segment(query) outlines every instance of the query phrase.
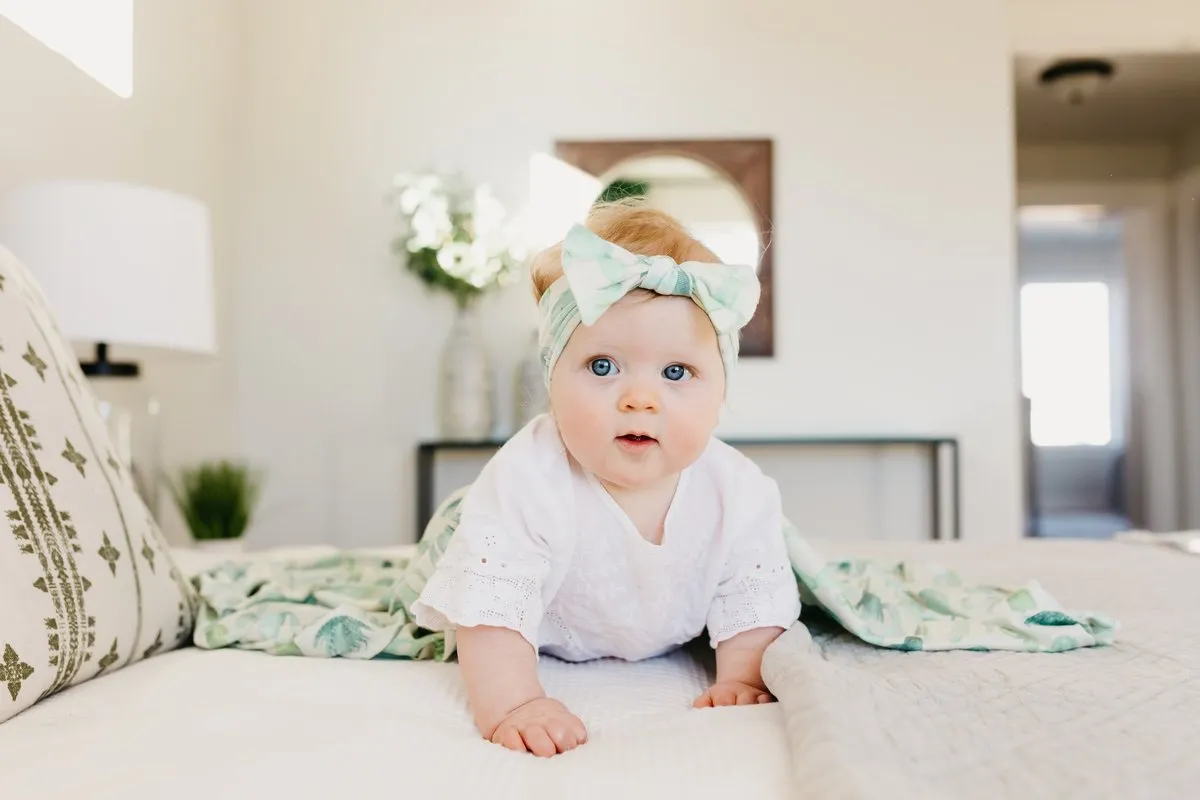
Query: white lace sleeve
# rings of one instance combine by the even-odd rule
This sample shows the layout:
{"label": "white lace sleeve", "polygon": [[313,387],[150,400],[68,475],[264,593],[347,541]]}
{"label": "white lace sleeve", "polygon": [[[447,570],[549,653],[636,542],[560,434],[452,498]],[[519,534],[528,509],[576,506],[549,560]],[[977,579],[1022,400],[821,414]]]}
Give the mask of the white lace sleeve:
{"label": "white lace sleeve", "polygon": [[538,631],[546,604],[551,598],[569,555],[562,552],[562,540],[549,541],[544,533],[561,525],[561,499],[555,500],[553,488],[521,452],[500,454],[489,462],[464,498],[460,523],[428,583],[412,608],[417,625],[429,630],[445,630],[460,627],[491,626],[517,630],[535,649],[539,648]]}
{"label": "white lace sleeve", "polygon": [[727,522],[736,527],[722,577],[708,613],[707,625],[711,646],[715,647],[721,642],[747,630],[776,626],[787,629],[798,619],[801,608],[798,586],[791,566],[782,532],[783,518],[779,491],[775,481],[764,475],[755,468],[738,491],[738,509]]}

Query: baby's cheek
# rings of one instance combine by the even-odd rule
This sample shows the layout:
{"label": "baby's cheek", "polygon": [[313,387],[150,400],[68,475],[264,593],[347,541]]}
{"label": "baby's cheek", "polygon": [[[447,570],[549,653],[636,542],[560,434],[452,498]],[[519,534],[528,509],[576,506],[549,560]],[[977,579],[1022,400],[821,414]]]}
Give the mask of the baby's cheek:
{"label": "baby's cheek", "polygon": [[570,453],[587,468],[594,471],[597,466],[596,461],[606,440],[602,438],[602,432],[606,429],[596,409],[592,407],[581,398],[561,398],[565,400],[552,409],[562,438]]}
{"label": "baby's cheek", "polygon": [[698,409],[674,419],[673,430],[671,439],[676,445],[674,454],[677,459],[686,463],[690,463],[699,457],[707,445],[715,425],[715,416],[707,414]]}
{"label": "baby's cheek", "polygon": [[587,415],[579,413],[579,409],[573,408],[555,412],[561,436],[569,448],[573,450],[588,450],[590,444],[589,427],[586,423]]}

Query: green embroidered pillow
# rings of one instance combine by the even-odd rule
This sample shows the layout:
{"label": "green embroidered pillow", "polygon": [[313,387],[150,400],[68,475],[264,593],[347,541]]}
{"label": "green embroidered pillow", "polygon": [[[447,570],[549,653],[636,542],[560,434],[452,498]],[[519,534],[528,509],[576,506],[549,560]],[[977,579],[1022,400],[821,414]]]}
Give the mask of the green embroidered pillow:
{"label": "green embroidered pillow", "polygon": [[51,694],[173,648],[189,638],[195,610],[194,592],[173,562],[167,544],[136,491],[129,472],[117,463],[95,398],[35,279],[9,251],[0,246],[0,723]]}

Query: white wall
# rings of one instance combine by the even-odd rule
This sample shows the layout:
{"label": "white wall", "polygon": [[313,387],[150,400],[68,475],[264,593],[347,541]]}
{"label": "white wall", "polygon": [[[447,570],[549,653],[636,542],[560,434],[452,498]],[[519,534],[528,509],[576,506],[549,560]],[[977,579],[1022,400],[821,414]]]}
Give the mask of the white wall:
{"label": "white wall", "polygon": [[[387,255],[392,225],[381,200],[393,172],[443,163],[490,182],[515,207],[526,201],[529,157],[551,151],[556,138],[768,135],[775,139],[776,359],[745,363],[723,433],[953,433],[962,437],[966,537],[1010,540],[1021,533],[1015,337],[1009,46],[1002,0],[932,0],[900,6],[889,0],[779,2],[748,15],[744,3],[722,0],[693,15],[664,0],[581,5],[537,0],[446,9],[428,3],[358,0],[349,12],[322,0],[260,0],[245,7],[245,70],[238,112],[237,382],[239,441],[272,471],[259,542],[325,539],[349,545],[412,538],[413,445],[435,434],[433,375],[451,312],[445,300],[431,300]],[[488,303],[489,334],[505,380],[534,323],[532,303],[523,284]]]}
{"label": "white wall", "polygon": [[1177,331],[1179,346],[1177,357],[1180,380],[1180,426],[1182,442],[1182,525],[1191,528],[1200,528],[1200,136],[1193,136],[1190,151],[1195,155],[1187,160],[1194,165],[1182,173],[1175,185],[1176,221],[1175,255],[1176,261],[1175,289]]}
{"label": "white wall", "polygon": [[[0,191],[21,181],[45,178],[89,178],[134,181],[186,193],[207,202],[214,216],[216,258],[222,311],[228,307],[226,268],[229,262],[228,170],[232,140],[230,125],[236,48],[234,0],[135,2],[134,37],[134,92],[128,100],[120,98],[1,16],[0,26]],[[161,397],[166,417],[164,456],[169,464],[233,451],[231,362],[146,363],[144,387]],[[220,345],[227,353],[233,333],[229,317],[220,318]],[[167,528],[173,538],[179,536],[178,518],[168,515]]]}
{"label": "white wall", "polygon": [[1067,53],[1145,53],[1194,51],[1200,48],[1200,5],[1192,0],[1145,0],[1135,3],[1124,0],[1009,0],[1013,49],[1020,54],[1047,54],[1057,56]]}

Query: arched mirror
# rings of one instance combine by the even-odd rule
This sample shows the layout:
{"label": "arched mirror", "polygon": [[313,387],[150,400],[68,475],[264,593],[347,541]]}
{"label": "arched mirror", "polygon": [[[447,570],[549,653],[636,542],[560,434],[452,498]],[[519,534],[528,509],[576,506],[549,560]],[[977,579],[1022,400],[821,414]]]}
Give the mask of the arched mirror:
{"label": "arched mirror", "polygon": [[678,218],[696,237],[726,263],[750,264],[757,269],[763,292],[756,315],[743,331],[741,353],[745,356],[773,356],[771,226],[771,144],[769,140],[686,140],[682,141],[626,141],[560,142],[556,148],[558,158],[596,177],[602,189],[597,201],[636,196]]}
{"label": "arched mirror", "polygon": [[644,199],[649,205],[666,211],[686,225],[694,236],[726,263],[759,266],[761,250],[755,214],[739,188],[726,176],[708,164],[685,156],[672,154],[655,154],[635,157],[619,163],[599,179],[605,188],[599,199],[608,200],[636,197]]}

